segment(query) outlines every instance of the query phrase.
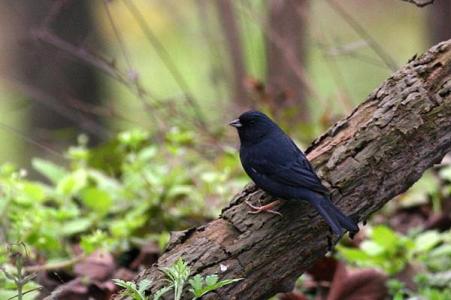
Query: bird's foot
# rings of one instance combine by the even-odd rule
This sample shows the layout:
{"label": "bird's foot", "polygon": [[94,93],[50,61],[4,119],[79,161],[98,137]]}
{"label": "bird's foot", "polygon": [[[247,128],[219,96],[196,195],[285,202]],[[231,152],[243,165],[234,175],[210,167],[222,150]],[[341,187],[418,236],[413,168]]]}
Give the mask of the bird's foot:
{"label": "bird's foot", "polygon": [[279,200],[277,200],[272,202],[268,204],[261,206],[256,206],[252,204],[246,200],[245,202],[249,207],[253,209],[253,211],[249,211],[248,213],[251,214],[257,214],[262,212],[266,212],[278,215],[282,217],[283,217],[283,214],[279,212],[273,210],[273,208],[277,206],[283,202]]}

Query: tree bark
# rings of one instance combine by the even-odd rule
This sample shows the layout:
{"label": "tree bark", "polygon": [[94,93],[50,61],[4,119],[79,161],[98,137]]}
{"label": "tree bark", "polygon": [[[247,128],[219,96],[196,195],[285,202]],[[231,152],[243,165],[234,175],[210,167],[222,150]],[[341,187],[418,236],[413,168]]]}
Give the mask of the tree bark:
{"label": "tree bark", "polygon": [[240,30],[236,19],[233,5],[233,1],[227,0],[216,0],[215,2],[219,18],[224,34],[231,63],[232,73],[233,96],[234,103],[243,108],[251,106],[250,105],[245,86],[246,72],[243,52],[240,34]]}
{"label": "tree bark", "polygon": [[[336,124],[314,142],[306,152],[326,186],[330,188],[333,202],[345,213],[354,215],[358,220],[365,220],[371,214],[379,209],[390,199],[406,190],[418,179],[424,171],[435,163],[439,163],[445,154],[451,150],[451,39],[433,47],[418,58],[412,60],[388,79],[347,117]],[[156,265],[141,273],[137,280],[147,278],[152,280],[151,292],[155,291],[165,285],[159,267],[169,266],[181,256],[190,266],[193,274],[204,274],[219,273],[221,278],[245,278],[208,295],[203,299],[266,299],[275,294],[292,290],[296,279],[316,261],[327,253],[329,232],[327,224],[317,215],[311,216],[313,209],[307,203],[289,202],[280,209],[283,217],[270,214],[249,215],[245,200],[253,203],[270,201],[270,197],[251,183],[223,209],[219,218],[205,225],[176,234]],[[331,242],[336,243],[340,237],[334,236]],[[220,265],[225,266],[228,270],[221,272]]]}

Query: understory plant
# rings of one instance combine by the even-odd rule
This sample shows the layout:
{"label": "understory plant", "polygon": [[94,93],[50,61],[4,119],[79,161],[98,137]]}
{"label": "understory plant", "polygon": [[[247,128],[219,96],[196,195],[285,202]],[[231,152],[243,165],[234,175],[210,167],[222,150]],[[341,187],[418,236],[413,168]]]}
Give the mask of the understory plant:
{"label": "understory plant", "polygon": [[[193,132],[174,128],[168,131],[163,141],[155,142],[155,137],[145,131],[137,129],[120,133],[115,140],[96,148],[88,149],[86,137],[81,136],[77,146],[71,147],[65,153],[66,161],[60,164],[34,157],[32,164],[35,179],[30,179],[30,171],[20,169],[9,163],[0,164],[0,245],[6,245],[22,242],[27,245],[29,262],[44,257],[47,263],[68,260],[77,255],[73,252],[74,246],[80,247],[85,255],[102,248],[114,254],[121,253],[154,239],[163,249],[169,237],[168,231],[178,230],[201,223],[219,213],[219,207],[243,186],[244,177],[234,176],[239,165],[235,153],[226,149],[220,152],[212,159],[197,150]],[[15,263],[11,259],[5,246],[0,251],[0,263],[4,269],[15,268]],[[0,291],[5,290],[17,292],[17,285],[0,275]]]}
{"label": "understory plant", "polygon": [[[451,231],[440,232],[432,230],[421,232],[413,232],[408,235],[402,235],[383,225],[379,225],[370,228],[368,238],[363,241],[358,248],[352,248],[341,245],[337,246],[339,256],[352,264],[362,267],[370,267],[379,269],[388,274],[391,278],[387,284],[394,299],[402,299],[420,297],[420,299],[427,299],[442,300],[451,299],[451,246]],[[405,284],[396,279],[396,275],[408,268],[415,270],[413,280],[418,288],[414,290],[406,289]]]}
{"label": "understory plant", "polygon": [[[161,271],[165,274],[168,285],[160,289],[153,295],[145,296],[145,290],[151,286],[152,282],[146,279],[143,280],[136,284],[130,281],[114,280],[116,284],[124,289],[122,293],[126,296],[132,297],[135,300],[159,300],[165,293],[172,291],[174,296],[173,300],[180,300],[183,294],[186,290],[190,292],[195,300],[210,292],[214,291],[222,287],[242,280],[241,278],[220,280],[217,274],[208,275],[204,277],[199,274],[192,276],[190,275],[191,269],[183,259],[179,258],[173,265],[169,267],[161,268]],[[185,288],[189,285],[188,289]]]}

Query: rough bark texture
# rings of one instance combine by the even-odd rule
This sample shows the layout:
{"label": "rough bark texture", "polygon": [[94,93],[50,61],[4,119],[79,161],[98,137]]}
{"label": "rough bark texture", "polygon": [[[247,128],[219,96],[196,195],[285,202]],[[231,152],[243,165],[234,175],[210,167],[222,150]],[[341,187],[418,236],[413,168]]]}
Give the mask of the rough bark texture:
{"label": "rough bark texture", "polygon": [[[354,215],[360,220],[366,219],[370,214],[378,210],[390,199],[409,188],[429,166],[441,161],[442,157],[451,150],[451,39],[434,47],[395,73],[377,89],[345,119],[339,122],[314,142],[307,152],[309,158],[332,193],[332,199],[345,213]],[[278,292],[291,291],[296,279],[327,251],[327,238],[329,231],[325,222],[317,215],[312,216],[313,210],[307,203],[288,203],[279,210],[285,216],[281,217],[270,214],[248,215],[248,208],[243,202],[248,200],[254,203],[270,201],[268,196],[251,184],[235,197],[223,211],[219,218],[203,226],[185,231],[175,235],[167,251],[160,257],[158,264],[143,272],[137,280],[148,278],[154,282],[151,288],[153,292],[164,284],[163,277],[158,267],[171,265],[178,257],[183,257],[191,266],[193,274],[204,274],[219,273],[222,278],[244,278],[244,280],[207,295],[203,299],[266,299]],[[227,267],[226,271],[220,273],[220,264]],[[334,236],[333,243],[337,242],[340,237]]]}

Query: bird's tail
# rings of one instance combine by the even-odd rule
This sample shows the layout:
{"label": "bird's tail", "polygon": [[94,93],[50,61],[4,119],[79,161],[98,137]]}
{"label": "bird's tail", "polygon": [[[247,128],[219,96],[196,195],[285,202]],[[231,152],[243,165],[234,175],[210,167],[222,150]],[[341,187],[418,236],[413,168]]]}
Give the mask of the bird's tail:
{"label": "bird's tail", "polygon": [[355,222],[349,217],[343,214],[326,196],[315,194],[315,198],[309,199],[309,201],[316,209],[325,220],[331,228],[334,233],[340,236],[343,232],[343,230],[347,230],[353,235],[359,231],[359,229]]}

